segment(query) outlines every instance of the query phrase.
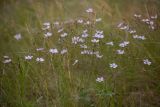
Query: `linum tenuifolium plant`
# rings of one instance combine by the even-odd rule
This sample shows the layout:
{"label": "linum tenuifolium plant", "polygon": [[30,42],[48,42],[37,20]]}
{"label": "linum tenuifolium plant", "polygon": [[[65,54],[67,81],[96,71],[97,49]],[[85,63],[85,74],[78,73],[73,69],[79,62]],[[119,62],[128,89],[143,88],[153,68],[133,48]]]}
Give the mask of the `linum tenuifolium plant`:
{"label": "linum tenuifolium plant", "polygon": [[[33,68],[35,63],[36,66],[42,66],[48,68],[54,65],[49,64],[53,62],[58,65],[67,66],[64,70],[68,71],[70,78],[75,79],[72,77],[70,77],[72,75],[72,71],[82,71],[86,72],[92,70],[94,70],[90,72],[97,72],[93,82],[96,84],[102,84],[107,82],[107,75],[103,72],[117,72],[126,71],[132,67],[140,67],[148,69],[154,65],[154,60],[153,62],[152,57],[146,49],[144,45],[143,46],[144,41],[151,40],[149,33],[146,33],[146,31],[142,32],[144,30],[138,30],[145,28],[149,32],[154,32],[158,29],[157,25],[158,15],[156,14],[151,15],[147,16],[139,14],[133,14],[133,20],[134,24],[128,24],[128,22],[122,21],[120,23],[113,25],[110,32],[104,29],[99,27],[99,26],[103,25],[103,18],[100,18],[100,16],[96,16],[95,9],[89,8],[85,10],[86,17],[65,21],[55,21],[54,23],[48,22],[44,22],[39,30],[40,34],[34,35],[28,35],[33,37],[32,41],[34,41],[33,46],[29,46],[31,50],[25,53],[22,52],[20,56],[17,56],[19,60],[14,60],[13,56],[6,53],[3,57],[3,62],[5,67],[13,64],[18,63],[15,61],[19,61],[27,63],[27,64],[32,63],[29,67]],[[17,43],[17,44],[21,45],[20,41],[25,39],[22,32],[17,32],[13,37]],[[135,27],[135,23],[137,24]]]}

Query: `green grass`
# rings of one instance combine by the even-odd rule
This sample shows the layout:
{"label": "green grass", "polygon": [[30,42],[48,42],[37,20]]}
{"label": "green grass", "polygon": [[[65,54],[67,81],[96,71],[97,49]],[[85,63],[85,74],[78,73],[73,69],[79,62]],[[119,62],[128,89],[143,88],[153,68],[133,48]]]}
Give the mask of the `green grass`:
{"label": "green grass", "polygon": [[[14,0],[2,0],[0,3],[0,33],[1,37],[0,42],[0,68],[1,72],[0,78],[1,82],[0,95],[0,106],[3,107],[159,107],[160,105],[160,55],[160,35],[160,17],[155,21],[156,25],[156,29],[154,30],[149,29],[148,26],[137,19],[133,15],[136,13],[142,14],[145,19],[152,15],[159,14],[160,8],[160,2],[157,0],[81,0],[25,0],[20,1]],[[88,34],[90,35],[86,40],[86,45],[90,47],[89,50],[93,50],[100,51],[100,55],[104,55],[102,58],[98,58],[94,55],[81,55],[80,53],[82,49],[77,45],[72,44],[72,37],[81,35],[84,29],[88,29]],[[133,39],[132,35],[125,31],[120,30],[116,27],[118,23],[123,21],[135,29],[138,35],[145,35],[146,40],[141,40]],[[73,20],[73,23],[64,24],[59,26],[64,28],[63,32],[67,32],[68,36],[62,40],[59,39],[61,33],[57,33],[58,28],[57,28],[52,24],[56,21],[63,22]],[[104,30],[104,38],[98,44],[94,45],[90,42],[96,30]],[[41,29],[44,22],[50,22],[53,26],[48,30],[54,34],[49,38],[44,38],[44,33],[47,32]],[[97,23],[93,23],[90,25],[81,25],[76,23],[76,20],[80,18],[92,21],[99,17],[103,20]],[[56,48],[60,50],[64,48],[68,48],[68,53],[63,55],[59,54],[53,55],[49,53],[49,48]],[[121,48],[117,45],[124,41],[130,41],[130,44],[126,48]],[[8,55],[12,59],[12,63],[4,64],[4,55]],[[125,55],[116,55],[116,49],[125,49]],[[89,14],[84,11],[89,7],[91,7],[95,10],[93,14]],[[143,59],[148,59],[153,63],[149,66],[143,64]],[[30,61],[26,61],[23,57],[27,55],[33,55],[33,59]],[[37,57],[42,57],[46,60],[42,63],[35,62]],[[22,39],[18,41],[13,36],[18,33],[21,33]],[[118,64],[118,68],[114,69],[109,67],[109,63],[114,63]],[[102,82],[96,82],[96,78],[102,76],[105,80]],[[36,48],[44,47],[44,51],[37,53]],[[108,46],[104,43],[114,41],[114,46]],[[79,60],[77,64],[73,65],[75,60]]]}

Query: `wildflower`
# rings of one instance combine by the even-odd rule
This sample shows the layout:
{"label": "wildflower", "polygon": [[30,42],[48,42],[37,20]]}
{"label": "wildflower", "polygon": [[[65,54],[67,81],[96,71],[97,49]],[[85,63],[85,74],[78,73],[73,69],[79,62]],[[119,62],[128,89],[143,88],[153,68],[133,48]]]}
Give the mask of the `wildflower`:
{"label": "wildflower", "polygon": [[128,30],[129,28],[129,26],[123,26],[119,28],[122,30]]}
{"label": "wildflower", "polygon": [[102,58],[104,56],[102,55],[96,54],[97,59],[98,58]]}
{"label": "wildflower", "polygon": [[13,60],[9,59],[6,59],[2,62],[5,64],[9,63]]}
{"label": "wildflower", "polygon": [[9,56],[5,56],[7,55],[4,56],[2,57],[6,59],[9,58]]}
{"label": "wildflower", "polygon": [[85,54],[90,55],[94,54],[92,50],[84,50],[80,52],[82,53],[80,54]]}
{"label": "wildflower", "polygon": [[50,28],[50,26],[46,26],[42,28],[42,30],[46,30]]}
{"label": "wildflower", "polygon": [[135,39],[139,37],[138,35],[133,35],[134,40]]}
{"label": "wildflower", "polygon": [[93,9],[91,8],[89,8],[85,11],[88,13],[92,13],[93,11]]}
{"label": "wildflower", "polygon": [[151,16],[151,19],[157,19],[158,18],[157,13],[155,16]]}
{"label": "wildflower", "polygon": [[142,19],[142,22],[149,22],[151,20],[147,19]]}
{"label": "wildflower", "polygon": [[84,22],[82,21],[84,20],[81,19],[77,20],[77,23],[81,23],[80,24]]}
{"label": "wildflower", "polygon": [[119,66],[115,63],[111,63],[110,66],[112,68],[117,68]]}
{"label": "wildflower", "polygon": [[40,51],[44,50],[44,48],[38,48],[35,50]]}
{"label": "wildflower", "polygon": [[59,25],[59,22],[57,21],[53,23],[55,24],[53,25]]}
{"label": "wildflower", "polygon": [[46,30],[50,28],[50,22],[45,22],[44,24],[43,22],[43,26],[42,30]]}
{"label": "wildflower", "polygon": [[42,24],[45,26],[50,26],[50,22],[46,22]]}
{"label": "wildflower", "polygon": [[129,33],[132,34],[136,33],[136,30],[130,30]]}
{"label": "wildflower", "polygon": [[50,32],[48,32],[44,34],[45,38],[53,36],[52,35],[52,33]]}
{"label": "wildflower", "polygon": [[125,53],[124,50],[117,50],[117,54],[120,54],[121,55]]}
{"label": "wildflower", "polygon": [[104,78],[103,77],[99,77],[95,80],[98,82],[103,82],[104,80]]}
{"label": "wildflower", "polygon": [[120,28],[125,24],[122,22],[118,24],[117,27]]}
{"label": "wildflower", "polygon": [[154,22],[152,21],[149,22],[150,25],[154,25]]}
{"label": "wildflower", "polygon": [[142,15],[138,14],[134,14],[134,17],[139,18],[141,18]]}
{"label": "wildflower", "polygon": [[79,48],[84,48],[84,49],[88,48],[87,45],[83,44],[79,46],[81,47]]}
{"label": "wildflower", "polygon": [[62,36],[60,37],[65,37],[69,34],[66,33],[64,33],[60,35]]}
{"label": "wildflower", "polygon": [[154,26],[150,26],[150,27],[153,31],[155,28]]}
{"label": "wildflower", "polygon": [[106,45],[110,45],[113,46],[115,44],[112,42],[107,42]]}
{"label": "wildflower", "polygon": [[100,42],[99,41],[98,39],[92,39],[91,42],[96,43]]}
{"label": "wildflower", "polygon": [[85,40],[79,37],[73,37],[72,39],[72,43],[75,44],[80,43],[78,42],[82,43],[86,41]]}
{"label": "wildflower", "polygon": [[93,37],[101,39],[104,38],[103,31],[96,31],[95,35]]}
{"label": "wildflower", "polygon": [[57,54],[58,52],[58,51],[55,47],[54,49],[50,49],[49,52],[53,54]]}
{"label": "wildflower", "polygon": [[88,37],[88,34],[87,33],[83,33],[82,36],[84,38]]}
{"label": "wildflower", "polygon": [[96,22],[100,22],[102,19],[101,18],[97,18],[96,21]]}
{"label": "wildflower", "polygon": [[89,21],[85,21],[87,22],[83,24],[86,25],[88,25],[92,23]]}
{"label": "wildflower", "polygon": [[136,39],[145,40],[146,39],[145,36],[143,36],[133,35],[133,38]]}
{"label": "wildflower", "polygon": [[144,59],[143,62],[145,65],[151,65],[151,61],[147,60],[149,59]]}
{"label": "wildflower", "polygon": [[17,40],[20,40],[22,37],[20,33],[17,34],[13,37]]}
{"label": "wildflower", "polygon": [[63,54],[67,53],[68,50],[67,49],[63,49],[62,51],[61,49],[61,54]]}
{"label": "wildflower", "polygon": [[59,33],[63,31],[65,29],[61,28],[63,29],[59,29],[58,32]]}
{"label": "wildflower", "polygon": [[87,30],[88,32],[87,28],[86,30],[84,30],[82,35],[80,35],[84,38],[88,37]]}
{"label": "wildflower", "polygon": [[87,33],[88,31],[86,28],[83,32],[83,33]]}
{"label": "wildflower", "polygon": [[145,36],[139,36],[139,39],[144,40],[146,39]]}
{"label": "wildflower", "polygon": [[35,59],[37,60],[35,61],[40,62],[44,62],[44,58],[39,57]]}
{"label": "wildflower", "polygon": [[78,63],[78,60],[75,60],[73,64],[72,63],[73,66]]}
{"label": "wildflower", "polygon": [[121,43],[118,45],[121,47],[126,47],[130,42],[129,41],[125,41]]}
{"label": "wildflower", "polygon": [[25,60],[30,60],[34,57],[29,55],[27,56],[25,56]]}

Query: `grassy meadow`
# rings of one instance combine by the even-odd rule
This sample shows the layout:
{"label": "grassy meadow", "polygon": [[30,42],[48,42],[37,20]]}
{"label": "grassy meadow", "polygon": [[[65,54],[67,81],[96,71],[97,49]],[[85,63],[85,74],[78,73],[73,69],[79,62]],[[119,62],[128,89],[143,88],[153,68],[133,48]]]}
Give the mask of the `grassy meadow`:
{"label": "grassy meadow", "polygon": [[160,0],[0,0],[0,83],[0,107],[160,107]]}

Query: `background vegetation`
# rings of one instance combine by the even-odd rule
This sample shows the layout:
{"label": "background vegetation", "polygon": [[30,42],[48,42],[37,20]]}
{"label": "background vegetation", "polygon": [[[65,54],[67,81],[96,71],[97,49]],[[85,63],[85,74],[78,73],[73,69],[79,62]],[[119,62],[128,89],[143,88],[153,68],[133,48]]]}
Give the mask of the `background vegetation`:
{"label": "background vegetation", "polygon": [[[0,78],[1,82],[0,95],[0,106],[3,107],[159,107],[160,105],[160,31],[159,27],[160,23],[160,18],[158,17],[155,22],[157,27],[153,30],[148,28],[148,26],[134,17],[134,14],[141,14],[143,18],[149,18],[153,15],[159,15],[160,11],[160,0],[0,0],[0,70]],[[81,35],[84,29],[88,29],[88,33],[90,36],[86,45],[90,47],[93,50],[98,50],[103,55],[102,59],[95,56],[87,55],[81,55],[79,45],[72,44],[72,37]],[[145,35],[146,41],[134,39],[130,33],[118,29],[116,25],[122,22],[130,26],[136,30],[139,35]],[[98,45],[93,45],[90,41],[96,30],[102,30],[105,36]],[[45,31],[41,30],[44,22],[51,22],[51,29],[48,30],[54,34],[49,38],[44,38]],[[122,55],[117,55],[116,50],[120,48],[118,44],[124,41],[130,41],[130,44],[124,48],[126,54]],[[68,53],[63,55],[59,54],[53,55],[49,53],[49,48],[56,48],[60,50],[64,48],[68,49]],[[56,31],[61,28],[64,28],[64,32],[68,34],[65,39],[59,40],[60,34]],[[94,23],[88,25],[80,25],[75,22],[79,19],[88,20]],[[3,64],[5,54],[12,59],[11,63]],[[144,65],[143,60],[148,58],[152,63],[150,66]],[[27,55],[33,55],[33,59],[31,61],[27,61],[23,58]],[[118,64],[118,68],[114,69],[109,67],[110,62]],[[22,36],[22,40],[17,40],[13,37],[19,32]],[[42,63],[36,62],[36,57],[42,57],[46,60]],[[90,14],[86,13],[86,9],[93,8],[94,13]],[[115,46],[108,46],[104,43],[114,41]],[[96,81],[97,77],[103,77],[105,81],[99,82]],[[95,18],[102,18],[102,22],[95,23]],[[40,47],[44,47],[44,51],[38,52],[35,50]],[[61,23],[59,27],[55,27],[54,24],[57,21]],[[78,59],[78,63],[72,64]]]}

